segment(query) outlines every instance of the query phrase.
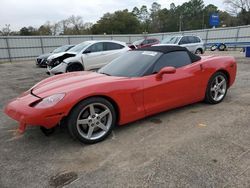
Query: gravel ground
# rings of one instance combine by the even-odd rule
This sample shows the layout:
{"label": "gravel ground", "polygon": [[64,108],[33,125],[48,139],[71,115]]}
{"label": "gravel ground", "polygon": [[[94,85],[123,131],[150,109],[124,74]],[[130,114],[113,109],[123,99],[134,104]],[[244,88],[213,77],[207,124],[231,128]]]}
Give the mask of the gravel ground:
{"label": "gravel ground", "polygon": [[250,59],[245,58],[239,52],[212,52],[224,55],[230,54],[236,57],[238,65],[238,72],[236,82],[228,92],[227,96],[223,102],[217,105],[210,105],[202,103],[198,103],[159,114],[115,129],[109,138],[103,142],[93,145],[84,145],[71,139],[65,129],[58,129],[55,134],[46,138],[37,127],[29,127],[24,135],[16,135],[17,123],[3,114],[3,106],[12,98],[29,88],[37,82],[47,77],[44,69],[35,67],[34,62],[21,62],[0,64],[1,81],[0,86],[0,103],[1,107],[0,116],[0,187],[24,188],[29,187],[139,187],[218,187],[233,188],[240,187],[245,188],[250,187]]}

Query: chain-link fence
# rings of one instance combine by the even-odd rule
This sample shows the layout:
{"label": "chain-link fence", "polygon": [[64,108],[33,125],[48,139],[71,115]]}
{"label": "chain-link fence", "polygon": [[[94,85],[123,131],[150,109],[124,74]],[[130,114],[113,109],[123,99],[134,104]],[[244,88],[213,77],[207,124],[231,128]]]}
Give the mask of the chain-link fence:
{"label": "chain-link fence", "polygon": [[90,35],[50,36],[5,36],[7,37],[0,36],[0,62],[9,61],[24,60],[33,59],[41,54],[50,52],[56,48],[62,45],[71,44],[77,44],[89,40],[102,40],[109,39],[114,40],[123,41],[129,44],[137,40],[147,37],[152,37],[157,38],[161,40],[168,36],[173,35],[197,35],[201,37],[207,46],[211,45],[215,43],[225,43],[229,48],[231,47],[236,48],[241,47],[250,46],[250,25],[245,26],[235,27],[198,30],[166,33],[147,34],[125,35]]}

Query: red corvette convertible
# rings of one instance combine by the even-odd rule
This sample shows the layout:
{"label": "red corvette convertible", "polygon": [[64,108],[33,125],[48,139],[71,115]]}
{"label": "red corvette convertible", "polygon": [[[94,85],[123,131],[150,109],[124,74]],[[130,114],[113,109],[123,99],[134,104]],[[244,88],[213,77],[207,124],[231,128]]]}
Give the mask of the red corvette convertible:
{"label": "red corvette convertible", "polygon": [[40,126],[44,130],[51,130],[62,121],[66,122],[71,135],[76,138],[85,143],[96,143],[106,138],[111,132],[115,125],[122,125],[150,115],[174,108],[204,100],[209,103],[214,104],[221,102],[226,95],[228,88],[234,83],[236,75],[236,63],[233,57],[206,56],[200,57],[193,54],[185,48],[176,46],[157,46],[127,52],[127,53],[102,68],[97,72],[75,72],[58,75],[46,79],[37,84],[20,96],[10,102],[5,108],[5,113],[12,118],[20,122],[19,130],[23,133],[27,125]]}

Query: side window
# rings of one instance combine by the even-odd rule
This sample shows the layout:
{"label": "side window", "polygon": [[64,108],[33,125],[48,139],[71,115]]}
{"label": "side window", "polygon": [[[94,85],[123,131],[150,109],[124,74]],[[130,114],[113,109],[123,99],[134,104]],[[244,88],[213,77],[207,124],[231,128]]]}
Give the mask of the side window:
{"label": "side window", "polygon": [[186,36],[182,37],[182,38],[179,43],[180,45],[184,44],[188,44],[189,42],[188,38],[189,37]]}
{"label": "side window", "polygon": [[172,52],[162,55],[159,60],[158,60],[154,66],[152,73],[154,73],[158,72],[164,67],[171,66],[177,68],[187,65],[192,63],[190,58],[187,52],[185,51],[175,51],[177,52]]}
{"label": "side window", "polygon": [[149,43],[149,41],[148,40],[144,40],[142,43],[142,45],[145,45]]}
{"label": "side window", "polygon": [[200,38],[196,37],[193,38],[195,38],[195,42],[198,43],[202,42],[201,41]]}
{"label": "side window", "polygon": [[103,43],[96,43],[90,46],[90,47],[86,49],[86,51],[90,51],[91,53],[94,52],[99,52],[104,50],[103,45]]}
{"label": "side window", "polygon": [[124,46],[120,44],[109,42],[105,42],[104,45],[104,50],[108,51],[109,50],[116,50],[124,48]]}
{"label": "side window", "polygon": [[188,37],[189,43],[197,43],[196,38],[192,36],[190,36]]}
{"label": "side window", "polygon": [[148,43],[151,44],[151,43],[155,43],[157,41],[154,39],[148,39]]}

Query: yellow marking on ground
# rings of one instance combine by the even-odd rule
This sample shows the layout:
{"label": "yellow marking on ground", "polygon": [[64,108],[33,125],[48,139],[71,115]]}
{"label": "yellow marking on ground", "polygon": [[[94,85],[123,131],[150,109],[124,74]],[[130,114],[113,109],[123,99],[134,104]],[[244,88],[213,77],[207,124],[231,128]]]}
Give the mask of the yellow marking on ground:
{"label": "yellow marking on ground", "polygon": [[12,133],[12,137],[11,138],[6,140],[6,142],[8,142],[12,141],[17,140],[23,137],[23,134],[20,134],[18,129],[10,129],[12,130],[8,130],[7,132],[11,132]]}
{"label": "yellow marking on ground", "polygon": [[204,124],[200,123],[199,125],[198,123],[198,127],[206,127],[208,125]]}

